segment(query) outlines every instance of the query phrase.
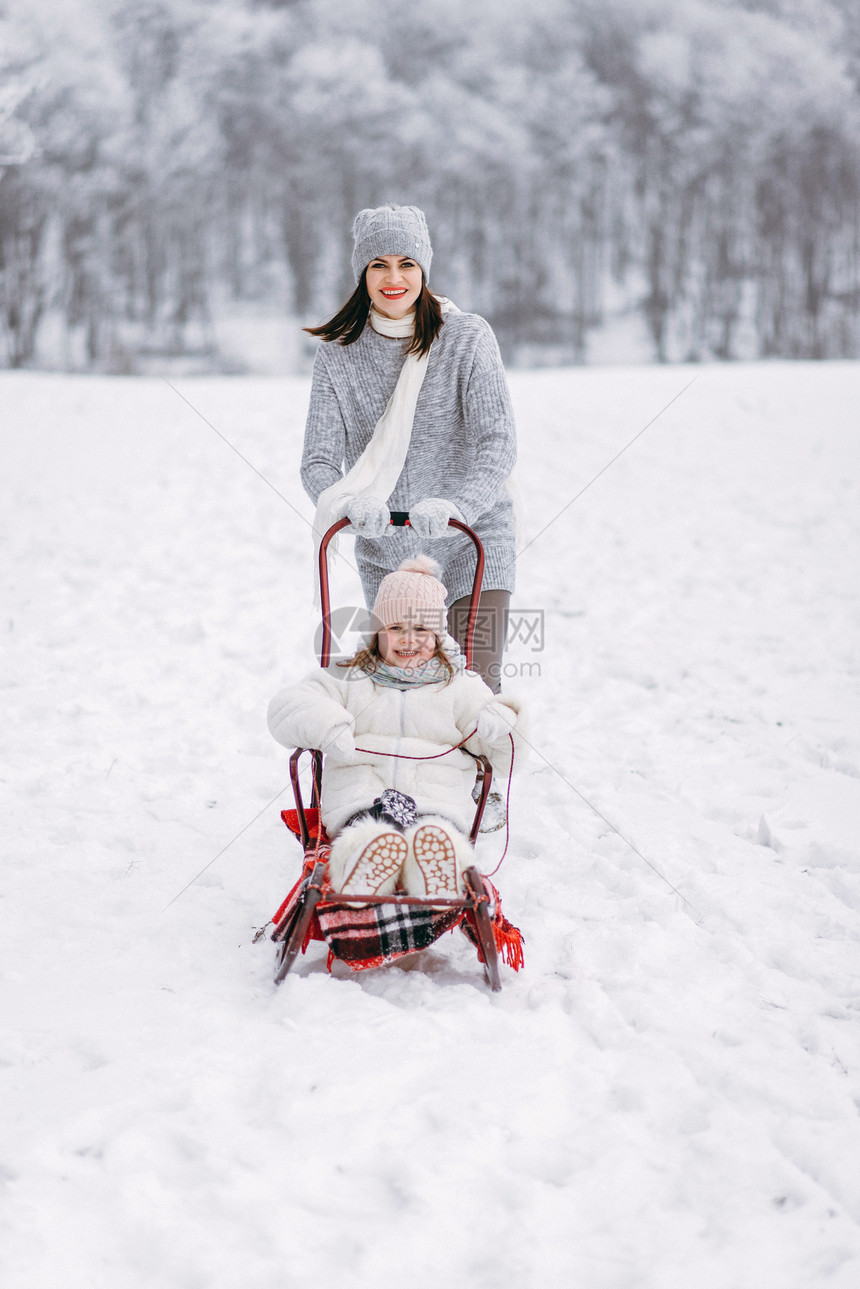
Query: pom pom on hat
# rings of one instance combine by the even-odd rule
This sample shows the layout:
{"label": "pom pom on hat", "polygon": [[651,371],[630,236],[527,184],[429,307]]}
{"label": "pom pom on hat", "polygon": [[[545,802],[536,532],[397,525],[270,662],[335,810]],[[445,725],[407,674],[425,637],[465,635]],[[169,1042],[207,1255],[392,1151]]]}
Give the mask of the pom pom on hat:
{"label": "pom pom on hat", "polygon": [[433,559],[424,554],[403,561],[395,572],[386,575],[379,588],[372,612],[378,630],[399,623],[424,626],[440,636],[445,632],[447,623],[446,600],[447,590],[440,580],[441,568]]}
{"label": "pom pom on hat", "polygon": [[418,207],[388,205],[361,210],[355,218],[353,226],[354,246],[351,263],[357,284],[370,261],[380,256],[395,255],[414,259],[422,268],[425,280],[429,278],[432,250],[429,232],[424,214]]}
{"label": "pom pom on hat", "polygon": [[442,568],[438,563],[428,555],[422,554],[402,561],[398,568],[397,572],[412,572],[425,574],[441,581]]}

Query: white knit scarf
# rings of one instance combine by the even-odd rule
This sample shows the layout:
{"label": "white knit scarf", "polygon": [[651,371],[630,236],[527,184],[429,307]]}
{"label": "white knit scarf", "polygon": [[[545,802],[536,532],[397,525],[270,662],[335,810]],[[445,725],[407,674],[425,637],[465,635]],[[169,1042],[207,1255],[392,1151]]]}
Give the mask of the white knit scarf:
{"label": "white knit scarf", "polygon": [[[349,501],[359,497],[376,497],[385,502],[390,496],[404,466],[410,443],[417,402],[426,372],[429,353],[419,356],[411,352],[406,357],[394,390],[366,448],[348,473],[320,493],[313,523],[315,605],[319,606],[319,589],[317,576],[320,543],[325,533],[344,514]],[[415,311],[400,319],[390,319],[371,306],[368,320],[375,331],[390,338],[407,339],[414,334]],[[522,531],[522,503],[512,474],[503,486],[513,502],[515,535]],[[445,297],[437,297],[443,315],[460,312],[457,306]],[[332,561],[336,555],[337,538],[328,546],[328,555]]]}
{"label": "white knit scarf", "polygon": [[[426,372],[429,354],[419,355],[410,352],[406,357],[394,390],[366,448],[345,477],[336,481],[320,494],[313,524],[313,534],[316,569],[320,542],[326,531],[345,512],[348,502],[359,497],[377,497],[384,502],[390,496],[404,466],[410,442],[417,403]],[[390,319],[370,307],[369,321],[375,331],[390,338],[407,339],[414,334],[415,311],[400,319]],[[449,300],[439,297],[442,313],[460,312]],[[335,543],[331,542],[329,551],[333,556]]]}

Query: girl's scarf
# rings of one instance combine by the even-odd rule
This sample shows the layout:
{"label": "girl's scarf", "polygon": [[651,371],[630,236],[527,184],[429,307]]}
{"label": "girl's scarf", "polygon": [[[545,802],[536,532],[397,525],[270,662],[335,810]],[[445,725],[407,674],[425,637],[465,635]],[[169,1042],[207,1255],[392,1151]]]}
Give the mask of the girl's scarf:
{"label": "girl's scarf", "polygon": [[[389,665],[379,660],[372,672],[368,673],[373,682],[383,687],[405,690],[447,681],[450,675],[435,656],[415,668],[404,668]],[[443,649],[456,676],[464,671],[466,660],[457,643],[452,637],[446,635],[441,641]]]}
{"label": "girl's scarf", "polygon": [[[344,514],[349,501],[359,497],[376,497],[384,502],[390,496],[403,469],[410,442],[417,403],[426,372],[429,354],[407,354],[394,390],[366,448],[347,474],[320,493],[313,525],[315,559],[314,570],[318,568],[319,547],[325,532]],[[401,319],[389,319],[370,306],[369,323],[378,333],[394,339],[409,339],[414,333],[414,311]],[[439,297],[443,315],[460,311],[448,299]],[[335,541],[328,548],[331,555],[335,554]]]}

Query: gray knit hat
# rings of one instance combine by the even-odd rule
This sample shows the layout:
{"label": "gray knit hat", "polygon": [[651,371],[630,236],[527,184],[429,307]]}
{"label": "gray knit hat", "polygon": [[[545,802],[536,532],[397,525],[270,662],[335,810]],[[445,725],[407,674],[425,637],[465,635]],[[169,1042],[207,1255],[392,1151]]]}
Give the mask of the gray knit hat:
{"label": "gray knit hat", "polygon": [[351,262],[357,284],[370,261],[379,256],[392,255],[414,258],[423,270],[425,281],[429,278],[432,250],[428,228],[423,212],[418,207],[386,205],[373,209],[368,208],[359,212],[353,223],[354,248]]}

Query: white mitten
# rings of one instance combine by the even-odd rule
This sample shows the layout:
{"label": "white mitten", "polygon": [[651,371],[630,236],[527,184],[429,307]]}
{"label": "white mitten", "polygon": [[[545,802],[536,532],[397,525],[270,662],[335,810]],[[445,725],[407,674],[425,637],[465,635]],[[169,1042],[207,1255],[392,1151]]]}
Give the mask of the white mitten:
{"label": "white mitten", "polygon": [[517,715],[510,707],[496,701],[492,701],[479,714],[477,726],[477,736],[488,746],[495,746],[501,744],[516,726]]}
{"label": "white mitten", "polygon": [[347,724],[334,726],[321,749],[325,755],[338,763],[347,763],[355,759],[356,751],[352,728]]}
{"label": "white mitten", "polygon": [[342,514],[349,518],[356,535],[372,539],[381,537],[390,525],[390,512],[385,503],[376,497],[357,497],[349,500],[342,509]]}
{"label": "white mitten", "polygon": [[463,521],[462,514],[454,503],[443,498],[426,498],[411,508],[409,514],[410,524],[417,535],[423,539],[440,539],[448,533],[448,522],[451,517]]}

